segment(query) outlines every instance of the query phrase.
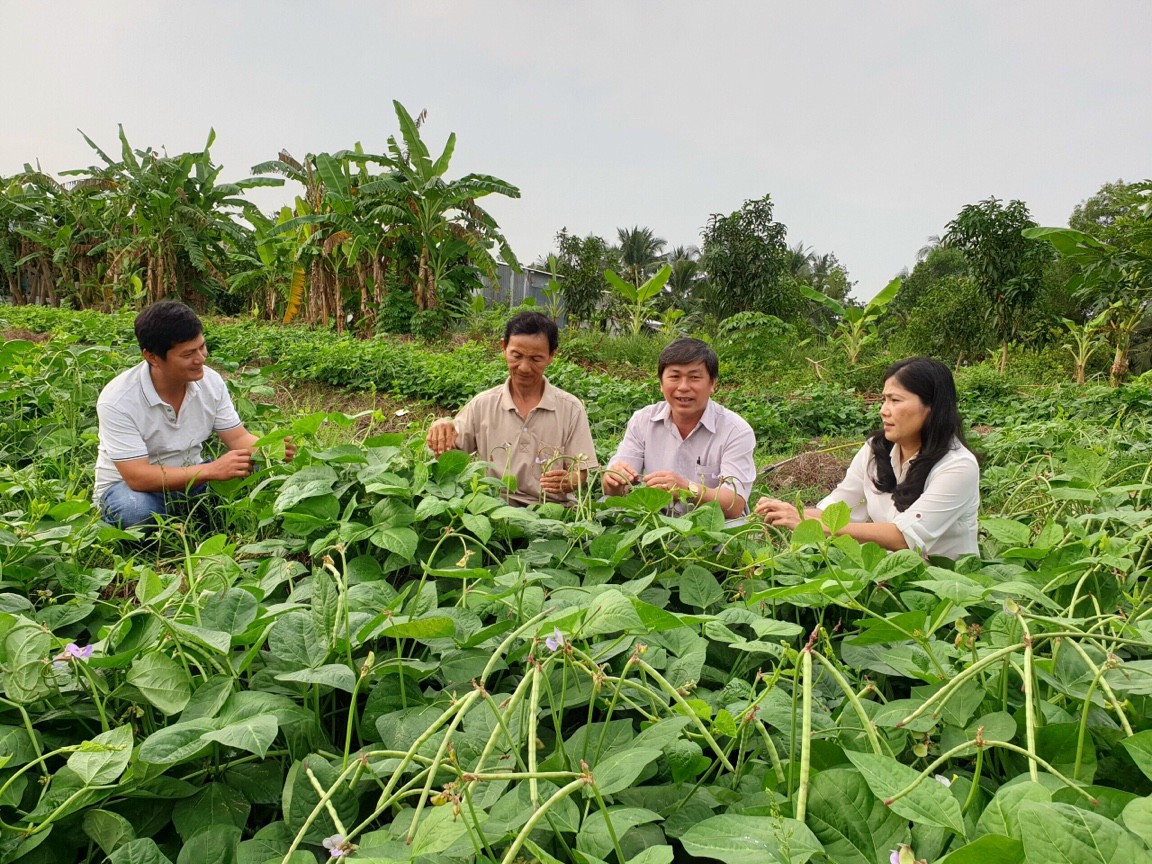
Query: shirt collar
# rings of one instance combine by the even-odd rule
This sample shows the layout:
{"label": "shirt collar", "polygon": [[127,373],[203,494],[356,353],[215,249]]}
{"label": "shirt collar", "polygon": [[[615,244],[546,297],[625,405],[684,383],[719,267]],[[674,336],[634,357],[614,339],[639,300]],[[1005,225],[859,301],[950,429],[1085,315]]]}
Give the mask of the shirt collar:
{"label": "shirt collar", "polygon": [[[719,407],[709,398],[703,414],[698,424],[711,433],[716,434],[719,417]],[[671,422],[670,406],[666,400],[661,402],[651,416],[652,422]]]}
{"label": "shirt collar", "polygon": [[[147,361],[143,361],[139,364],[141,389],[145,400],[150,407],[155,407],[167,404],[159,395],[155,388]],[[200,381],[187,382],[186,389],[186,397],[198,395],[201,385]]]}
{"label": "shirt collar", "polygon": [[[545,375],[544,379],[544,388],[540,401],[533,410],[539,409],[555,412],[558,406],[554,388]],[[500,408],[504,410],[517,411],[511,391],[511,380],[507,379],[502,389],[500,399]]]}

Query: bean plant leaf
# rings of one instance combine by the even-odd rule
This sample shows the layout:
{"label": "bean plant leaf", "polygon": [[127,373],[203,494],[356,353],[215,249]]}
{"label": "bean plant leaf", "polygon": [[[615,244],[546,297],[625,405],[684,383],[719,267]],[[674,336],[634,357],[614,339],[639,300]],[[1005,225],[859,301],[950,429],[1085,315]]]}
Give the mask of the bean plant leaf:
{"label": "bean plant leaf", "polygon": [[1142,839],[1147,844],[1152,845],[1152,797],[1145,797],[1132,800],[1125,806],[1122,812],[1122,822],[1127,828]]}
{"label": "bean plant leaf", "polygon": [[1127,864],[1152,864],[1152,856],[1138,839],[1118,824],[1099,815],[1069,804],[1028,802],[1020,808],[1020,820],[1025,857],[1028,864],[1048,864],[1058,861],[1074,864],[1113,864],[1118,861]]}
{"label": "bean plant leaf", "polygon": [[310,465],[301,469],[289,477],[284,483],[274,505],[275,512],[282,513],[305,499],[331,493],[338,480],[338,476],[333,468],[327,465]]}
{"label": "bean plant leaf", "polygon": [[247,823],[251,806],[240,793],[223,783],[207,784],[195,795],[178,802],[173,809],[172,822],[178,833],[185,842],[210,826],[225,825],[243,829]]}
{"label": "bean plant leaf", "polygon": [[[282,809],[285,822],[294,833],[300,831],[320,800],[320,795],[307,775],[310,770],[322,790],[328,791],[335,789],[329,801],[344,824],[353,824],[359,809],[359,800],[347,786],[337,782],[339,772],[320,756],[311,755],[292,764],[285,782],[282,799]],[[307,842],[318,844],[326,837],[337,833],[337,829],[327,808],[321,808],[319,817],[312,822],[304,835]]]}
{"label": "bean plant leaf", "polygon": [[55,690],[48,660],[52,637],[43,627],[19,615],[16,622],[4,637],[4,648],[7,658],[5,674],[3,678],[4,689],[8,698],[17,703],[28,704],[39,700],[49,695]]}
{"label": "bean plant leaf", "polygon": [[661,755],[661,749],[647,747],[634,747],[612,754],[611,758],[603,760],[596,767],[594,774],[596,786],[602,795],[611,795],[630,787],[648,765]]}
{"label": "bean plant leaf", "polygon": [[864,779],[858,772],[847,769],[830,769],[814,775],[811,782],[806,822],[822,845],[827,856],[840,864],[870,864],[883,860],[887,851],[895,848],[907,834],[907,821],[887,807],[873,795]]}
{"label": "bean plant leaf", "polygon": [[165,856],[152,838],[142,838],[128,842],[109,855],[109,864],[173,864],[172,860]]}
{"label": "bean plant leaf", "polygon": [[997,541],[1006,546],[1028,546],[1030,541],[1031,533],[1029,526],[1015,520],[1004,518],[988,518],[980,520],[980,527]]}
{"label": "bean plant leaf", "polygon": [[1023,844],[1018,840],[995,834],[987,834],[947,855],[940,864],[1002,864],[1025,864]]}
{"label": "bean plant leaf", "polygon": [[279,728],[277,718],[270,714],[262,714],[203,734],[205,740],[216,742],[235,749],[243,750],[263,758],[276,737]]}
{"label": "bean plant leaf", "polygon": [[277,680],[329,686],[350,693],[354,691],[357,675],[345,664],[327,664],[316,668],[308,668],[280,674],[276,676]]}
{"label": "bean plant leaf", "polygon": [[843,502],[837,501],[821,512],[820,520],[826,527],[829,534],[834,535],[850,523],[851,515],[851,508]]}
{"label": "bean plant leaf", "polygon": [[81,744],[80,749],[72,753],[67,760],[68,765],[88,786],[99,786],[112,784],[121,776],[128,765],[132,754],[133,742],[133,734],[130,726],[122,726],[115,729],[99,734],[92,739]]}
{"label": "bean plant leaf", "polygon": [[[931,779],[923,780],[910,792],[888,805],[896,813],[912,821],[951,830],[963,837],[966,833],[959,803],[947,788]],[[918,779],[920,772],[887,756],[849,751],[844,753],[861,773],[874,795],[882,801],[886,801]]]}
{"label": "bean plant leaf", "polygon": [[617,589],[609,589],[595,596],[586,611],[584,621],[579,630],[579,635],[585,637],[638,629],[642,627],[641,620],[630,599]]}
{"label": "bean plant leaf", "polygon": [[131,823],[123,816],[118,813],[101,809],[93,809],[85,813],[82,822],[82,829],[87,837],[97,844],[105,855],[110,855],[117,849],[125,844],[135,840],[135,831]]}
{"label": "bean plant leaf", "polygon": [[680,839],[686,851],[694,857],[715,858],[730,864],[748,864],[753,861],[768,864],[802,864],[823,851],[820,842],[805,824],[790,818],[721,814],[701,821],[688,830]]}
{"label": "bean plant leaf", "polygon": [[208,826],[186,841],[179,854],[176,864],[235,864],[236,849],[242,836],[241,829],[233,825],[216,823]]}
{"label": "bean plant leaf", "polygon": [[1152,779],[1152,730],[1144,730],[1130,737],[1123,739],[1120,743],[1128,753],[1137,766],[1148,778]]}
{"label": "bean plant leaf", "polygon": [[146,699],[163,713],[169,715],[178,713],[184,709],[190,698],[190,687],[187,675],[182,667],[166,655],[159,652],[153,652],[137,658],[132,664],[127,676],[128,683],[136,687]]}
{"label": "bean plant leaf", "polygon": [[147,738],[141,745],[138,756],[142,761],[158,765],[172,765],[198,755],[210,746],[210,742],[203,739],[204,733],[215,730],[219,725],[217,721],[205,718],[176,723],[158,730]]}
{"label": "bean plant leaf", "polygon": [[724,600],[724,594],[715,576],[711,573],[698,565],[690,564],[684,568],[678,580],[680,597],[681,601],[687,605],[699,609],[703,610]]}
{"label": "bean plant leaf", "polygon": [[663,819],[658,813],[643,808],[623,807],[608,807],[607,811],[595,810],[584,820],[576,839],[577,850],[602,859],[611,853],[613,846],[607,827],[606,819],[610,820],[617,839],[621,838],[633,827]]}

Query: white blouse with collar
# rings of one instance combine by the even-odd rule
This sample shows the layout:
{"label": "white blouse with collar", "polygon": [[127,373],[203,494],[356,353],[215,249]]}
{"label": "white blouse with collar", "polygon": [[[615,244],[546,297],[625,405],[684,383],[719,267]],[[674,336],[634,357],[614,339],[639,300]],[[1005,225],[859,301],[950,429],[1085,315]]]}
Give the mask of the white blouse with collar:
{"label": "white blouse with collar", "polygon": [[[816,505],[821,511],[836,502],[844,502],[852,508],[851,522],[894,523],[903,535],[908,547],[924,555],[935,555],[953,558],[978,552],[979,466],[972,452],[956,441],[952,450],[945,454],[929,473],[922,494],[902,513],[895,508],[892,493],[879,493],[873,482],[873,452],[867,442],[855,455],[843,480],[835,490]],[[892,465],[898,483],[903,481],[914,458],[898,466],[898,448],[893,446],[891,455]]]}

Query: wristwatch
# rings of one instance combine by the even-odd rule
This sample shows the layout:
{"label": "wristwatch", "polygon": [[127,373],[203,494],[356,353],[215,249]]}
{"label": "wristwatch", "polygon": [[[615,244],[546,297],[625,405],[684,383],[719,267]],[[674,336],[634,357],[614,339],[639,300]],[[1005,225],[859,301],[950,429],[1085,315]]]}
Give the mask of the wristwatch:
{"label": "wristwatch", "polygon": [[700,484],[694,481],[688,482],[688,490],[696,503],[703,497],[704,488]]}

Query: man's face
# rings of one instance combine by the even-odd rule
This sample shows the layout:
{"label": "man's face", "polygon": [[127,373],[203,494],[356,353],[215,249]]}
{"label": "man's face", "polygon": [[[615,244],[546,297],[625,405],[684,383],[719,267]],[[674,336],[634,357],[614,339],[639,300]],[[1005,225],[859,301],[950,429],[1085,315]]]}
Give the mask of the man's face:
{"label": "man's face", "polygon": [[665,367],[660,380],[662,394],[669,405],[674,422],[698,420],[706,408],[708,400],[715,389],[716,382],[710,377],[703,360],[690,364],[671,364]]}
{"label": "man's face", "polygon": [[536,334],[514,334],[505,343],[502,339],[501,344],[511,380],[521,387],[534,387],[542,384],[544,373],[554,356],[550,349],[548,338],[544,333]]}
{"label": "man's face", "polygon": [[208,353],[204,336],[201,334],[195,338],[172,346],[163,359],[150,352],[144,352],[144,356],[165,382],[173,384],[197,381],[204,377],[204,364]]}

